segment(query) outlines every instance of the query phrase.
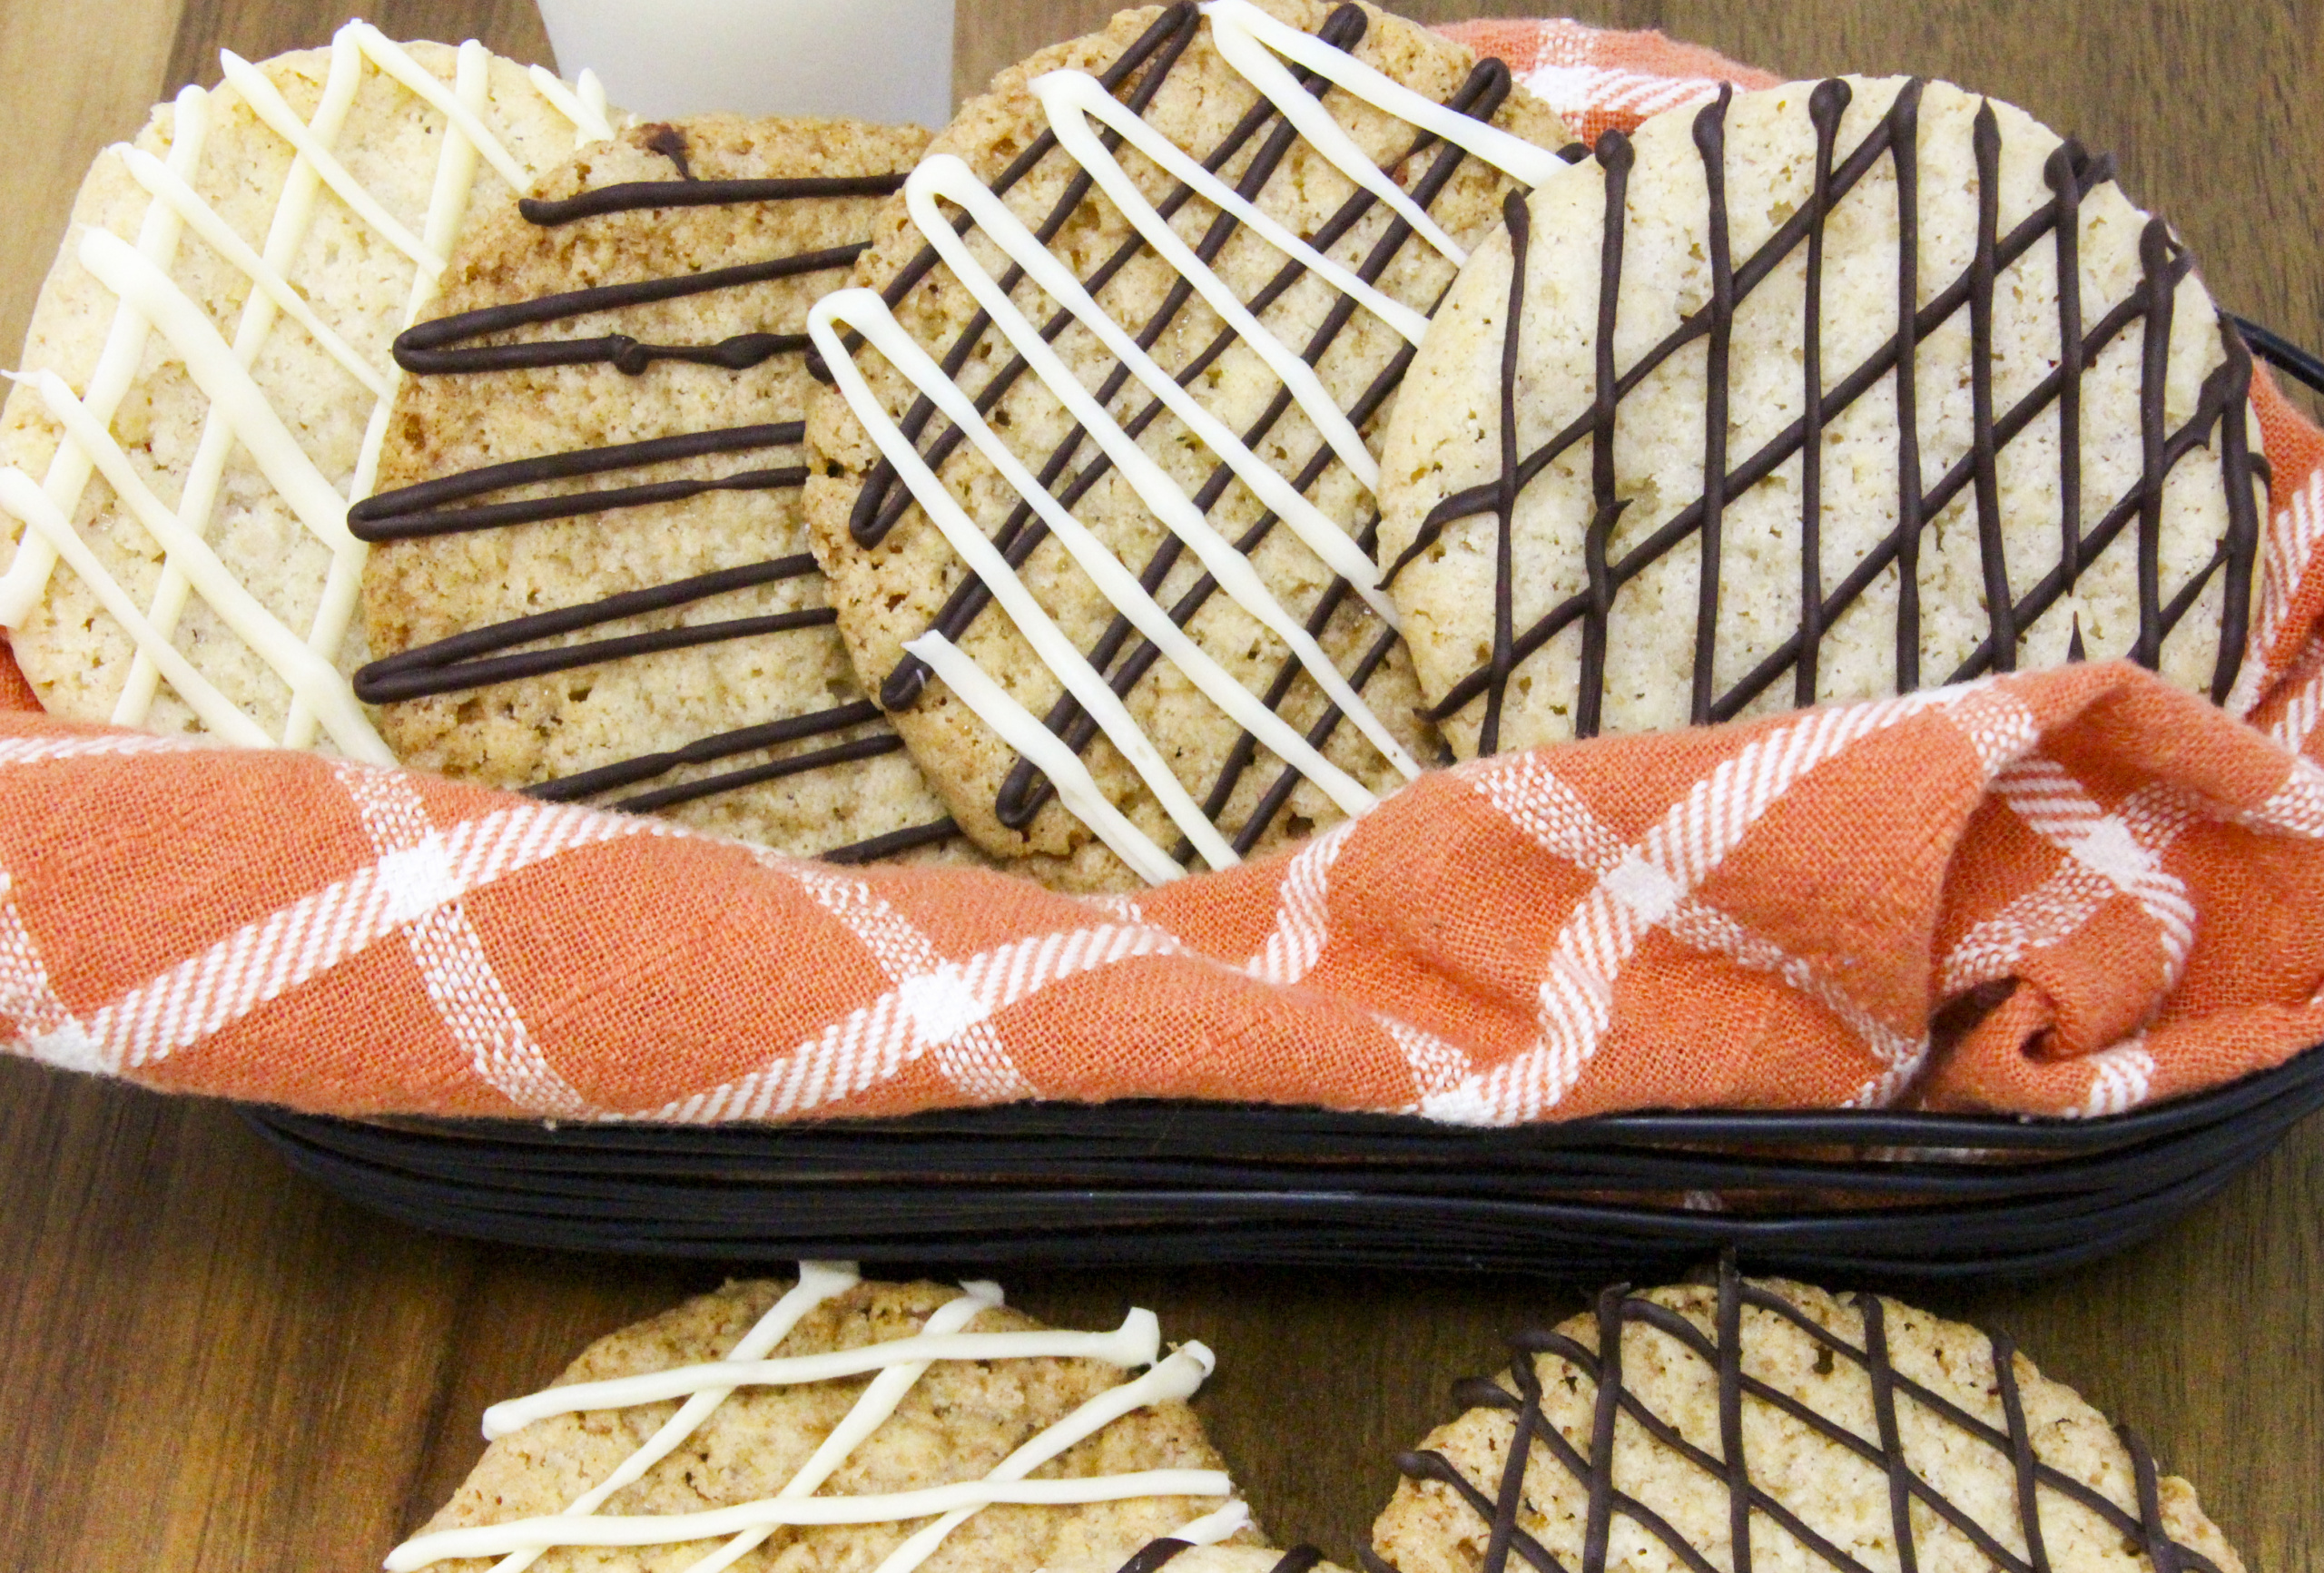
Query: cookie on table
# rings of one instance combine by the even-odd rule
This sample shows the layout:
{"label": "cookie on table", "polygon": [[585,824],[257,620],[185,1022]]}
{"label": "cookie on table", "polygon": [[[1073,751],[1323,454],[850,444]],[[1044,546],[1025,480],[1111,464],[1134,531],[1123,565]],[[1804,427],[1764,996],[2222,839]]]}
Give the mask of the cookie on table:
{"label": "cookie on table", "polygon": [[1391,418],[1384,457],[1382,549],[1431,711],[1462,757],[1597,732],[1660,729],[1947,683],[1993,671],[2126,656],[2224,701],[2244,654],[2263,487],[2247,402],[2251,360],[2166,226],[2135,210],[2112,181],[2112,166],[2014,110],[1939,82],[1849,78],[1746,93],[1657,116],[1541,185],[1463,271],[1438,314]]}
{"label": "cookie on table", "polygon": [[837,383],[811,409],[808,519],[853,659],[970,837],[997,855],[1055,860],[1039,876],[1065,885],[1117,886],[1265,850],[1363,807],[1439,754],[1372,556],[1378,428],[1432,309],[1471,245],[1498,223],[1502,194],[1559,166],[1565,129],[1497,63],[1366,5],[1231,1],[1123,13],[1103,32],[1046,50],[1004,73],[947,128],[880,223],[851,290],[819,307]]}
{"label": "cookie on table", "polygon": [[[1161,1346],[1151,1312],[1135,1312],[1113,1332],[1058,1334],[1003,1305],[993,1284],[866,1283],[846,1268],[809,1263],[796,1283],[738,1282],[598,1341],[543,1392],[487,1412],[487,1450],[464,1485],[387,1566],[478,1569],[507,1552],[554,1540],[535,1565],[544,1573],[683,1568],[725,1548],[742,1572],[799,1567],[962,1573],[1087,1567],[1109,1573],[1151,1542],[1175,1535],[1256,1539],[1186,1399],[1210,1368],[1207,1350]],[[839,1523],[751,1525],[692,1518],[782,1498],[812,1499],[818,1508],[914,1493],[921,1499],[841,1509]],[[824,1370],[778,1367],[717,1396],[737,1375],[716,1362],[810,1361],[822,1355]],[[995,1493],[1019,1480],[1078,1500],[973,1500],[989,1476]],[[663,1389],[572,1388],[670,1373]],[[955,1339],[915,1357],[910,1339]],[[927,1499],[950,1488],[959,1513]],[[614,1543],[587,1545],[594,1529]]]}
{"label": "cookie on table", "polygon": [[[2240,1573],[2243,1565],[2182,1480],[2161,1475],[2147,1450],[2000,1339],[1868,1293],[1841,1298],[1799,1283],[1742,1279],[1728,1268],[1713,1285],[1607,1291],[1592,1312],[1512,1341],[1518,1362],[1499,1379],[1460,1382],[1455,1397],[1474,1407],[1397,1460],[1404,1479],[1374,1528],[1373,1573],[1498,1573],[1522,1566],[1589,1569],[1916,1568],[1923,1573],[2047,1566],[2057,1573],[2174,1568],[2191,1573]],[[1529,1440],[1523,1468],[1506,1468],[1520,1427]]]}
{"label": "cookie on table", "polygon": [[367,656],[357,603],[364,547],[346,532],[345,503],[371,490],[396,381],[390,342],[423,307],[470,216],[504,202],[619,122],[589,76],[576,88],[468,44],[399,44],[356,22],[328,46],[251,64],[227,54],[223,84],[159,107],[133,143],[110,148],[94,162],[35,310],[22,366],[0,421],[0,526],[15,544],[0,590],[0,622],[44,707],[77,718],[328,750],[386,763],[390,757],[346,681]]}
{"label": "cookie on table", "polygon": [[365,571],[364,608],[373,662],[356,681],[400,761],[466,781],[626,808],[663,810],[694,827],[797,853],[862,855],[950,838],[943,807],[854,679],[800,522],[807,310],[848,274],[881,205],[927,142],[919,127],[718,115],[636,127],[545,175],[536,197],[481,221],[456,260],[429,318],[398,341],[404,379],[381,462],[381,492],[352,511],[352,528],[377,545]]}

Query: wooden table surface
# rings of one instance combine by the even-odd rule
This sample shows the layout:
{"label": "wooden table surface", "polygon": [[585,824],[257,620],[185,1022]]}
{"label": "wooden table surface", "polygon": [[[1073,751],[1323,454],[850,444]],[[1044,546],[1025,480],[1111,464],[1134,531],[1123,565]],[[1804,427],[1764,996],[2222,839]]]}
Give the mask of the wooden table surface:
{"label": "wooden table surface", "polygon": [[[541,1383],[588,1338],[718,1280],[721,1270],[484,1247],[381,1222],[292,1176],[227,1107],[157,1097],[5,1061],[0,1077],[0,1565],[26,1570],[367,1569],[448,1494],[478,1454],[483,1405]],[[2223,303],[2314,346],[2324,334],[2324,5],[2214,0],[1574,0],[1589,21],[1664,28],[1785,74],[1921,72],[1994,92],[2120,157],[2124,185],[2188,238]],[[2324,1569],[2324,1121],[2315,1122],[2201,1210],[2127,1256],[2051,1283],[1936,1296],[1938,1306],[2009,1331],[2044,1367],[2146,1435],[2168,1468],[2186,1475],[2256,1568]],[[1103,1326],[1128,1302],[1154,1306],[1172,1338],[1203,1337],[1224,1359],[1199,1407],[1270,1530],[1350,1559],[1394,1480],[1389,1457],[1449,1412],[1448,1381],[1496,1365],[1504,1330],[1577,1308],[1578,1291],[1507,1281],[1220,1270],[1013,1274],[1012,1299],[1040,1316]],[[85,160],[185,80],[217,81],[221,44],[252,57],[328,40],[338,0],[6,0],[0,19],[0,343],[15,346]],[[956,84],[965,91],[1032,48],[1097,25],[1107,0],[962,0]],[[549,59],[530,0],[386,0],[369,14],[394,36],[476,37],[520,60]],[[1418,0],[1408,8],[1433,22],[1476,9]]]}

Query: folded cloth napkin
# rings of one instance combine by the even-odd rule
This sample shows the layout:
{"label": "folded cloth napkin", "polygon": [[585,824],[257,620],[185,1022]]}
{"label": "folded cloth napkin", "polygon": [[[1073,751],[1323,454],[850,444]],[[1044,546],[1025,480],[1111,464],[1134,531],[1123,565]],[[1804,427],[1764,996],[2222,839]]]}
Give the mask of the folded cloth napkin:
{"label": "folded cloth napkin", "polygon": [[[2264,578],[2238,718],[2122,664],[2073,667],[1666,736],[1613,738],[1495,758],[1433,774],[1289,854],[1127,898],[1077,901],[1000,874],[933,868],[839,870],[622,817],[310,755],[210,747],[46,717],[12,665],[0,672],[0,1017],[17,1053],[149,1086],[330,1111],[724,1121],[875,1114],[1025,1098],[1192,1097],[1299,1103],[1501,1125],[1638,1107],[1890,1105],[2096,1115],[2220,1083],[2324,1039],[2324,438],[2262,378],[2253,395],[2273,473]],[[1510,62],[1588,133],[1760,76],[1659,36],[1543,24],[1471,24],[1452,31]]]}

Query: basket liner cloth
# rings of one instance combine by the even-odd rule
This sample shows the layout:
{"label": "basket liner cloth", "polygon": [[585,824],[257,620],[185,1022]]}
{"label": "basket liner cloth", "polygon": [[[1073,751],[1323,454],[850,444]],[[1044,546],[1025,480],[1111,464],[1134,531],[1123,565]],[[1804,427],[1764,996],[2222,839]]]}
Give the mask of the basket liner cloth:
{"label": "basket liner cloth", "polygon": [[[2122,663],[2070,667],[1675,734],[1604,739],[1505,755],[1433,773],[1289,853],[1122,899],[1071,900],[1004,874],[935,867],[839,869],[623,817],[298,752],[231,750],[45,716],[12,664],[0,668],[0,1029],[15,1053],[147,1086],[331,1112],[743,1121],[899,1113],[1031,1098],[1175,1097],[1285,1103],[1507,1125],[1634,1108],[1896,1106],[2100,1115],[2230,1081],[2324,1040],[2324,645],[2316,536],[2324,519],[2324,439],[2260,373],[2252,400],[2273,475],[2251,652],[2234,715]],[[1510,64],[1587,136],[1764,76],[1665,38],[1544,21],[1448,29]]]}

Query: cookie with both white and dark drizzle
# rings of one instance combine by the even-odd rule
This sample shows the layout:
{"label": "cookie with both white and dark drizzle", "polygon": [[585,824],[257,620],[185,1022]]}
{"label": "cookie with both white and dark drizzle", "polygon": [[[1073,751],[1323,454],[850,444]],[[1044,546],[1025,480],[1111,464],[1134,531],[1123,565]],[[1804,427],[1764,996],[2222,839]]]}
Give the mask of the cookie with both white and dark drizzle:
{"label": "cookie with both white and dark drizzle", "polygon": [[791,851],[858,860],[934,844],[965,856],[937,799],[852,676],[799,520],[807,310],[862,252],[874,213],[927,141],[919,127],[711,116],[642,127],[547,174],[537,195],[481,223],[448,275],[438,312],[397,341],[405,378],[382,462],[383,492],[351,510],[350,527],[376,546],[365,575],[365,607],[373,661],[355,680],[403,762],[537,796],[666,813],[694,827]]}
{"label": "cookie with both white and dark drizzle", "polygon": [[2136,211],[2112,182],[2112,164],[2011,108],[1937,82],[1889,78],[1799,83],[1663,113],[1541,184],[1471,261],[1437,315],[1391,418],[1384,456],[1382,550],[1432,713],[1462,757],[1581,735],[1697,724],[2083,658],[2129,657],[2226,701],[2245,650],[2265,481],[2247,400],[2251,359],[2164,224]]}
{"label": "cookie with both white and dark drizzle", "polygon": [[1558,166],[1565,129],[1497,63],[1365,5],[1222,0],[1118,15],[1107,32],[1051,48],[1005,73],[937,138],[843,293],[820,306],[821,346],[839,383],[810,412],[809,520],[853,658],[969,834],[997,855],[1056,859],[1039,877],[1086,888],[1228,863],[1364,808],[1438,754],[1372,555],[1378,422],[1465,248],[1498,222],[1502,194]]}
{"label": "cookie with both white and dark drizzle", "polygon": [[1404,1479],[1374,1526],[1369,1573],[1502,1573],[1516,1567],[1575,1573],[1749,1573],[1752,1568],[2012,1573],[2241,1573],[2244,1565],[2181,1480],[2163,1475],[2135,1432],[2115,1429],[2072,1391],[2043,1375],[2006,1341],[1867,1293],[1841,1298],[1797,1283],[1741,1278],[1728,1263],[1712,1283],[1603,1293],[1593,1309],[1553,1329],[1517,1334],[1508,1373],[1455,1386],[1468,1411],[1396,1460]]}

